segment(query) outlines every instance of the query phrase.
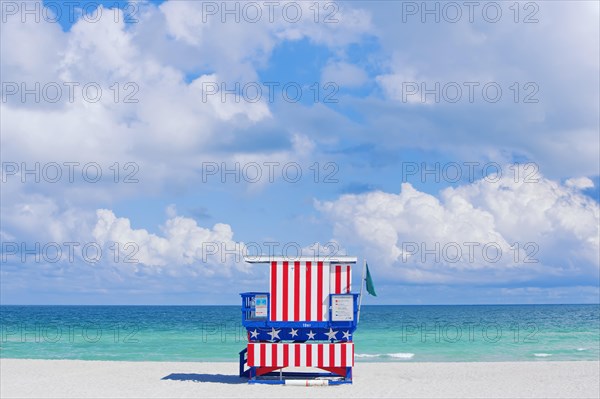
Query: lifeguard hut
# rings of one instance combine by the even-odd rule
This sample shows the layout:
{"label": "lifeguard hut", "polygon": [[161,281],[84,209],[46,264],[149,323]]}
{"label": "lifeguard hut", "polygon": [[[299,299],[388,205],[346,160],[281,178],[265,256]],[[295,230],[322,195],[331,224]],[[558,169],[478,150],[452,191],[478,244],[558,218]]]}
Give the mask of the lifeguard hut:
{"label": "lifeguard hut", "polygon": [[354,360],[353,334],[357,327],[359,307],[359,294],[351,292],[351,271],[358,258],[349,256],[327,257],[297,257],[293,258],[265,256],[258,256],[244,259],[250,263],[267,264],[270,269],[269,292],[242,292],[242,324],[247,329],[248,341],[247,347],[240,352],[240,376],[249,377],[249,383],[261,383],[301,385],[322,385],[351,383]]}

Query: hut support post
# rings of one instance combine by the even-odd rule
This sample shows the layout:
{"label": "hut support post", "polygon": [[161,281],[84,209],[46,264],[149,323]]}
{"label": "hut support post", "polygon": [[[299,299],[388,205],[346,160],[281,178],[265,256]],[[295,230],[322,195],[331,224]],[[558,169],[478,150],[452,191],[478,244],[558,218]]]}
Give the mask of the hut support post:
{"label": "hut support post", "polygon": [[361,281],[361,285],[359,298],[359,302],[357,316],[357,325],[360,319],[360,314],[362,302],[363,295],[363,291],[365,279],[366,269],[366,259],[364,259],[362,275]]}

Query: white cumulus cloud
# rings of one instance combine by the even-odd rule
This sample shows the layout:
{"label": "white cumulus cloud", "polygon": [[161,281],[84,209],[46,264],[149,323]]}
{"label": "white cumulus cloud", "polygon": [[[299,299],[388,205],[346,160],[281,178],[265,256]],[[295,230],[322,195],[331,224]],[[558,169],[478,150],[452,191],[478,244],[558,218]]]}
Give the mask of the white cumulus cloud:
{"label": "white cumulus cloud", "polygon": [[129,219],[117,216],[109,209],[100,209],[96,211],[97,221],[92,234],[98,244],[106,246],[113,242],[119,243],[124,246],[129,244],[133,258],[143,266],[158,266],[176,270],[180,267],[186,265],[193,265],[197,267],[199,272],[205,276],[211,276],[216,275],[229,276],[234,266],[241,271],[247,270],[241,258],[244,249],[243,244],[233,240],[233,232],[230,225],[218,223],[211,228],[200,227],[195,220],[188,218],[174,215],[168,219],[162,227],[162,235],[153,234],[144,229],[133,228]]}
{"label": "white cumulus cloud", "polygon": [[600,214],[598,204],[569,185],[563,185],[540,176],[538,180],[530,182],[516,181],[513,176],[506,175],[500,178],[491,177],[458,187],[444,189],[438,197],[417,190],[408,183],[403,183],[399,193],[371,192],[358,195],[344,195],[334,201],[316,202],[316,207],[332,221],[335,239],[358,246],[373,262],[381,265],[387,276],[410,282],[433,283],[465,282],[492,283],[537,280],[549,278],[593,278],[598,272]]}

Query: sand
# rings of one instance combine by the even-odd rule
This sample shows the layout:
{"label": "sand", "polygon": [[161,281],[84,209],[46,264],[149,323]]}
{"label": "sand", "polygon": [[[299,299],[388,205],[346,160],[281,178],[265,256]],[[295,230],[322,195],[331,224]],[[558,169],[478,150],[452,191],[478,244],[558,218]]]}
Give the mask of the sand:
{"label": "sand", "polygon": [[71,398],[180,397],[263,398],[273,397],[300,398],[351,397],[440,398],[600,398],[600,362],[583,361],[577,362],[546,362],[446,363],[357,363],[354,370],[354,384],[341,386],[307,387],[264,385],[249,385],[237,376],[237,363],[198,363],[136,362],[0,359],[0,397]]}

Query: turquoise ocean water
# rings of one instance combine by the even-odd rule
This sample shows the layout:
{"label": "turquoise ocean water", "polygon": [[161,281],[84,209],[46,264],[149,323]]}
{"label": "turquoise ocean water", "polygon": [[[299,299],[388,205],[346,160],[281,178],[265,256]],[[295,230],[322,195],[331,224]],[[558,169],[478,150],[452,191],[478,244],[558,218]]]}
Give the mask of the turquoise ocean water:
{"label": "turquoise ocean water", "polygon": [[[360,323],[354,337],[357,361],[436,362],[459,361],[521,361],[600,360],[600,305],[451,305],[445,306],[363,306]],[[238,351],[244,348],[246,340],[245,332],[240,323],[240,308],[236,306],[0,306],[1,337],[0,358],[9,358],[162,361],[238,361]]]}

